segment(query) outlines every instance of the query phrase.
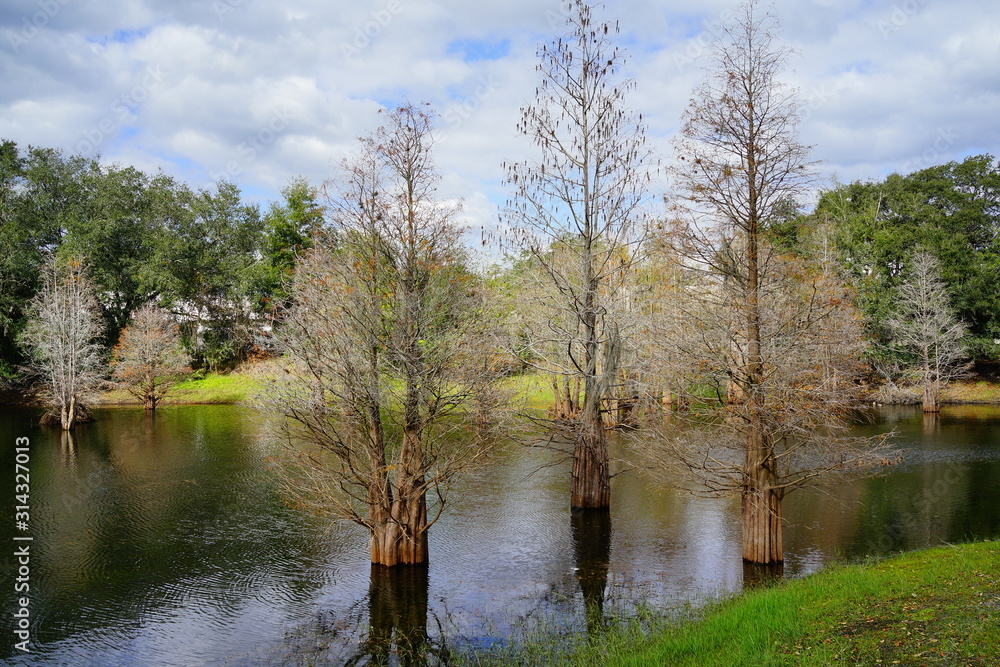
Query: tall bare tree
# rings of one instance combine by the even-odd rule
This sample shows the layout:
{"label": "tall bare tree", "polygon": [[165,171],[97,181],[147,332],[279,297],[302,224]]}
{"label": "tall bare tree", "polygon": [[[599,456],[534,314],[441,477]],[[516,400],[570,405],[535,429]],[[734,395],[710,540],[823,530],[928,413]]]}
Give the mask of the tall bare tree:
{"label": "tall bare tree", "polygon": [[940,392],[951,380],[964,376],[968,370],[966,344],[968,329],[952,310],[946,286],[941,279],[937,260],[928,252],[915,252],[910,259],[908,277],[895,290],[896,315],[887,321],[894,342],[915,357],[913,366],[922,390],[922,408],[925,413],[939,413]]}
{"label": "tall bare tree", "polygon": [[743,559],[756,563],[782,562],[782,500],[789,490],[814,482],[819,476],[871,460],[869,444],[836,437],[842,412],[849,406],[859,338],[847,295],[834,276],[778,254],[768,242],[769,228],[784,218],[810,181],[809,149],[796,138],[800,112],[794,94],[779,79],[790,52],[777,40],[777,21],[753,0],[744,4],[733,22],[723,27],[714,51],[714,64],[686,110],[682,131],[676,143],[676,181],[683,195],[677,210],[689,221],[677,247],[688,269],[704,273],[700,296],[689,309],[684,338],[675,342],[678,355],[692,359],[690,375],[698,377],[702,395],[691,397],[725,416],[711,429],[693,428],[669,441],[671,454],[715,493],[737,492],[742,498]]}
{"label": "tall bare tree", "polygon": [[132,315],[130,322],[122,332],[114,350],[111,364],[113,379],[130,394],[142,402],[145,410],[155,410],[158,405],[189,370],[188,357],[183,348],[179,326],[168,311],[150,303],[136,310]]}
{"label": "tall bare tree", "polygon": [[541,368],[583,384],[578,413],[572,416],[573,464],[571,502],[573,508],[607,508],[610,502],[609,463],[601,403],[616,391],[622,349],[629,327],[620,315],[627,306],[628,280],[643,243],[644,221],[641,210],[650,176],[650,158],[641,117],[627,109],[624,99],[635,84],[617,77],[626,55],[612,42],[619,26],[594,21],[590,5],[580,0],[567,2],[567,34],[538,49],[540,82],[534,103],[523,108],[518,130],[530,138],[541,154],[540,159],[508,165],[507,183],[514,193],[505,212],[520,245],[536,263],[546,287],[541,293],[540,305],[549,313],[525,331],[533,354]]}
{"label": "tall bare tree", "polygon": [[[288,435],[318,448],[303,452],[294,472],[297,499],[316,510],[355,521],[371,531],[371,562],[386,566],[423,564],[428,560],[427,532],[442,510],[452,477],[484,456],[488,446],[477,421],[494,395],[490,390],[498,372],[483,360],[489,357],[491,323],[481,281],[465,269],[454,206],[435,197],[439,175],[431,162],[433,115],[422,107],[408,105],[389,112],[384,125],[362,141],[360,151],[342,166],[339,178],[328,186],[330,236],[311,251],[298,266],[291,294],[294,302],[280,334],[290,367],[275,392],[289,429]],[[428,508],[427,494],[433,494],[437,507]]]}
{"label": "tall bare tree", "polygon": [[57,424],[64,430],[69,431],[79,422],[92,420],[84,403],[100,381],[103,367],[99,338],[102,332],[99,305],[82,261],[78,259],[59,259],[52,256],[45,265],[43,286],[31,303],[28,323],[21,336],[21,341],[28,349],[32,360],[30,369],[39,378],[51,409],[42,418],[42,423]]}

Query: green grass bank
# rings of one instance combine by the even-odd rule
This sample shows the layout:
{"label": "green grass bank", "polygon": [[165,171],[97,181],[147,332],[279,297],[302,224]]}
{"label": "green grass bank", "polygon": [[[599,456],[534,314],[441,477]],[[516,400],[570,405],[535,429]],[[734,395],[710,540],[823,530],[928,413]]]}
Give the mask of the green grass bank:
{"label": "green grass bank", "polygon": [[[245,365],[237,370],[225,373],[209,373],[187,379],[180,384],[167,400],[167,404],[199,403],[218,404],[235,404],[251,396],[261,384],[261,378],[278,368],[278,364],[274,359]],[[508,378],[501,385],[510,391],[517,405],[531,410],[544,411],[554,405],[554,396],[550,378],[546,375],[530,374]],[[945,389],[942,395],[942,402],[948,404],[975,404],[1000,405],[1000,384],[991,381],[975,380],[954,383]],[[122,390],[103,392],[96,404],[137,404],[135,400]],[[919,394],[914,389],[904,402],[919,401]]]}
{"label": "green grass bank", "polygon": [[[251,397],[261,385],[260,372],[240,371],[238,372],[196,374],[175,385],[162,405],[197,404],[236,404]],[[141,405],[136,399],[123,390],[115,389],[101,393],[95,405]]]}
{"label": "green grass bank", "polygon": [[509,649],[509,654],[473,658],[472,664],[539,664],[570,665],[713,667],[753,667],[852,665],[955,666],[1000,666],[1000,542],[984,542],[908,553],[888,560],[854,565],[836,565],[806,578],[784,582],[770,588],[752,590],[702,609],[693,619],[655,622],[641,621],[612,622],[602,636],[547,653],[544,639]]}

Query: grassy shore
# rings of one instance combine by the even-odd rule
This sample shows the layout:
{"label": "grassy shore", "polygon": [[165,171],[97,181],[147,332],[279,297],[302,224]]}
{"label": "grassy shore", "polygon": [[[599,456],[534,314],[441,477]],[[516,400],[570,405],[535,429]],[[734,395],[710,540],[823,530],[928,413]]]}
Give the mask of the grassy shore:
{"label": "grassy shore", "polygon": [[[207,373],[187,379],[177,385],[166,400],[164,404],[235,404],[250,398],[261,386],[263,377],[277,368],[276,362],[265,361],[225,373]],[[554,404],[553,388],[548,377],[539,375],[527,375],[510,378],[504,381],[504,386],[512,392],[518,405],[535,410],[546,410]],[[101,393],[96,405],[128,405],[139,403],[124,390],[111,390]]]}
{"label": "grassy shore", "polygon": [[[231,404],[246,400],[260,385],[262,376],[274,369],[276,365],[274,359],[245,366],[238,370],[225,373],[208,373],[200,377],[193,377],[182,382],[167,400],[167,404]],[[526,375],[508,378],[503,385],[511,390],[518,405],[534,410],[546,410],[554,404],[554,397],[550,377],[543,375]],[[948,404],[975,404],[1000,405],[1000,384],[983,380],[952,383],[942,394],[942,402]],[[135,400],[122,390],[115,390],[103,393],[96,404],[136,404]],[[900,396],[901,402],[919,402],[919,392],[913,391]]]}
{"label": "grassy shore", "polygon": [[[180,404],[236,404],[249,398],[261,385],[260,372],[251,370],[226,373],[208,373],[195,375],[176,385],[165,400],[163,405]],[[140,405],[139,401],[123,390],[117,389],[102,393],[94,404],[98,405]]]}
{"label": "grassy shore", "polygon": [[1000,542],[986,542],[908,553],[889,560],[858,565],[834,566],[812,576],[763,589],[755,589],[702,610],[694,620],[663,622],[650,633],[648,622],[616,622],[596,640],[580,640],[574,648],[546,652],[544,641],[509,649],[508,655],[473,658],[472,664],[514,664],[529,659],[538,664],[631,666],[662,665],[686,667],[881,665],[938,666],[1000,665]]}

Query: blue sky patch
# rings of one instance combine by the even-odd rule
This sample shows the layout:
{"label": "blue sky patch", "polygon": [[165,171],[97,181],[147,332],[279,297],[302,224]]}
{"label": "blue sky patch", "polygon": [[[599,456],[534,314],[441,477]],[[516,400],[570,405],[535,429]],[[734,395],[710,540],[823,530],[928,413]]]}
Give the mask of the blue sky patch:
{"label": "blue sky patch", "polygon": [[103,35],[87,38],[90,42],[99,44],[103,46],[113,43],[129,44],[147,36],[151,29],[147,27],[145,28],[130,30],[115,30],[111,35]]}
{"label": "blue sky patch", "polygon": [[464,62],[473,62],[489,60],[496,60],[507,56],[509,52],[510,40],[506,39],[495,41],[465,39],[454,41],[448,44],[446,52],[450,54],[462,54]]}

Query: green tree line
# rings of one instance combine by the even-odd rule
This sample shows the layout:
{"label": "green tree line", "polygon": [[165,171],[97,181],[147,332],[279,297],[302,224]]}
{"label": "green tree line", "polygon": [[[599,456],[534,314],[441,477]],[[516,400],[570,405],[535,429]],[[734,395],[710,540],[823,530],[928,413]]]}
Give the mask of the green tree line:
{"label": "green tree line", "polygon": [[898,314],[898,291],[912,268],[913,258],[921,252],[935,257],[954,314],[968,327],[967,352],[970,357],[996,361],[1000,354],[1000,266],[1000,161],[989,155],[977,155],[903,175],[893,174],[883,179],[840,184],[822,193],[814,212],[790,223],[797,244],[804,229],[822,227],[828,230],[827,239],[846,278],[856,291],[856,304],[863,317],[867,336],[869,362],[878,363],[895,355],[890,321]]}
{"label": "green tree line", "polygon": [[170,310],[180,322],[185,344],[197,365],[217,367],[233,363],[249,353],[254,344],[254,334],[278,302],[284,300],[283,278],[292,268],[296,252],[310,244],[311,231],[319,226],[321,217],[314,192],[304,180],[295,180],[283,191],[284,199],[262,213],[258,205],[245,203],[237,185],[223,181],[211,189],[195,188],[161,173],[147,174],[131,166],[109,165],[49,148],[21,147],[6,139],[0,146],[0,376],[13,379],[26,358],[18,339],[26,324],[27,305],[40,286],[46,257],[76,258],[84,262],[98,292],[102,322],[101,345],[110,351],[135,310],[151,301]]}

